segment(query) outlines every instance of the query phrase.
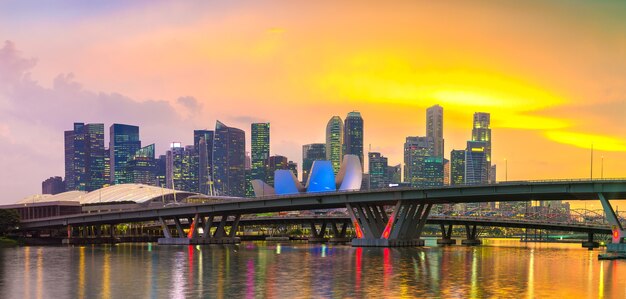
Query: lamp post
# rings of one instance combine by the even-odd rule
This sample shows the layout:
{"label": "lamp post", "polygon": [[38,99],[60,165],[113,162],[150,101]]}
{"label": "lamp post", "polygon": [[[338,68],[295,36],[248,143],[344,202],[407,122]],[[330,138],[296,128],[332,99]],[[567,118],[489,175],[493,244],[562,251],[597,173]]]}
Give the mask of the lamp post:
{"label": "lamp post", "polygon": [[509,181],[508,180],[508,162],[506,158],[504,159],[505,163],[505,182]]}
{"label": "lamp post", "polygon": [[603,179],[603,166],[604,156],[602,156],[601,159],[601,179]]}

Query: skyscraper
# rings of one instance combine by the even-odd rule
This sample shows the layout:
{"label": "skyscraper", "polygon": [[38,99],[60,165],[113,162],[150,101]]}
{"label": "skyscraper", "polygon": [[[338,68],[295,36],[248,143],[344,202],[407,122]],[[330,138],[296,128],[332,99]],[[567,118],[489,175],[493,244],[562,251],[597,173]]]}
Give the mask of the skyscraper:
{"label": "skyscraper", "polygon": [[482,112],[475,112],[473,118],[472,141],[483,142],[484,149],[484,153],[486,162],[483,167],[483,171],[486,172],[481,176],[485,176],[488,181],[489,175],[489,171],[491,167],[491,139],[490,118],[490,114]]}
{"label": "skyscraper", "polygon": [[111,179],[111,184],[120,184],[129,183],[132,181],[126,172],[126,163],[141,147],[141,143],[139,137],[139,127],[130,125],[120,124],[113,124],[110,128],[110,138],[109,142]]}
{"label": "skyscraper", "polygon": [[288,161],[287,165],[287,169],[291,171],[294,175],[297,179],[298,177],[298,164],[296,162],[292,161]]}
{"label": "skyscraper", "polygon": [[440,105],[435,105],[427,109],[426,126],[427,130],[426,132],[426,136],[433,139],[433,155],[437,157],[444,157],[444,149],[443,126],[443,109]]}
{"label": "skyscraper", "polygon": [[65,190],[65,183],[64,183],[62,178],[58,176],[54,177],[51,177],[42,182],[42,194],[50,194],[52,195],[64,192]]}
{"label": "skyscraper", "polygon": [[423,161],[423,174],[419,176],[423,178],[420,184],[420,187],[436,187],[443,186],[443,179],[444,175],[443,164],[443,157],[431,156],[429,157],[425,157]]}
{"label": "skyscraper", "polygon": [[267,177],[266,175],[267,180],[265,182],[271,186],[274,184],[274,172],[277,170],[283,170],[288,169],[288,161],[287,157],[279,155],[269,156],[268,162]]}
{"label": "skyscraper", "polygon": [[75,190],[92,191],[103,187],[105,183],[104,171],[105,167],[104,154],[104,124],[94,124],[74,123],[74,129],[64,133],[65,143],[65,166],[66,186],[67,190]]}
{"label": "skyscraper", "polygon": [[450,162],[449,160],[444,158],[443,161],[443,173],[444,177],[443,178],[443,182],[444,186],[449,186],[450,184]]}
{"label": "skyscraper", "polygon": [[428,157],[433,156],[434,147],[432,145],[432,139],[427,137],[410,137],[406,137],[406,141],[404,145],[404,161],[405,165],[404,172],[404,182],[409,184],[413,187],[422,187],[426,186],[425,168],[425,159]]}
{"label": "skyscraper", "polygon": [[465,150],[452,150],[450,154],[450,185],[452,186],[465,185]]}
{"label": "skyscraper", "polygon": [[199,162],[199,157],[197,151],[193,145],[185,146],[183,153],[182,168],[182,186],[181,190],[192,192],[199,192],[199,169],[200,171]]}
{"label": "skyscraper", "polygon": [[369,184],[370,189],[378,189],[382,188],[387,187],[389,183],[387,173],[388,163],[388,159],[377,152],[369,152],[368,155]]}
{"label": "skyscraper", "polygon": [[343,148],[344,152],[343,155],[356,155],[359,159],[363,170],[364,165],[363,142],[363,133],[364,127],[363,120],[359,112],[354,111],[348,113],[344,125],[344,135]]}
{"label": "skyscraper", "polygon": [[167,155],[160,155],[158,159],[155,160],[155,178],[157,186],[165,188],[167,185],[166,174],[167,166]]}
{"label": "skyscraper", "polygon": [[210,184],[212,180],[211,176],[213,167],[212,168],[212,163],[214,132],[210,130],[194,130],[194,148],[198,156],[198,178],[199,192],[203,194],[209,194]]}
{"label": "skyscraper", "polygon": [[170,145],[170,149],[166,153],[166,187],[172,189],[181,190],[183,189],[182,182],[183,163],[184,149],[180,142],[175,142]]}
{"label": "skyscraper", "polygon": [[310,144],[303,145],[302,150],[302,180],[305,185],[307,182],[313,162],[317,160],[326,160],[326,145],[322,143],[314,143]]}
{"label": "skyscraper", "polygon": [[214,138],[213,155],[213,176],[215,185],[215,189],[220,195],[244,197],[245,193],[245,133],[240,129],[229,127],[217,120]]}
{"label": "skyscraper", "polygon": [[486,142],[482,141],[467,141],[467,148],[465,152],[465,184],[472,185],[483,184],[487,184],[489,178],[488,174],[487,157],[487,146]]}
{"label": "skyscraper", "polygon": [[388,166],[387,169],[387,181],[391,184],[397,184],[401,183],[401,175],[402,165],[398,164],[394,166]]}
{"label": "skyscraper", "polygon": [[333,116],[329,121],[326,128],[326,159],[330,161],[332,165],[335,175],[339,170],[341,165],[343,154],[343,142],[344,134],[343,130],[344,128],[342,120],[339,116]]}
{"label": "skyscraper", "polygon": [[268,175],[267,171],[269,154],[270,154],[270,123],[251,123],[251,180],[257,179],[265,182]]}
{"label": "skyscraper", "polygon": [[136,184],[157,185],[156,176],[155,149],[155,144],[151,144],[138,150],[126,163],[126,172],[129,177],[131,182]]}

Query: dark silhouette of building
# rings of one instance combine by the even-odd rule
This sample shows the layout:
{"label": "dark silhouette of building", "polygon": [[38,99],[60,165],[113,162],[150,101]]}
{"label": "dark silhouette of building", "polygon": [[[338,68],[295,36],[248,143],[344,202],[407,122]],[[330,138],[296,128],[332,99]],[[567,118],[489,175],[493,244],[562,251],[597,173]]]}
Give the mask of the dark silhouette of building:
{"label": "dark silhouette of building", "polygon": [[52,195],[60,193],[65,192],[65,184],[63,180],[60,176],[54,176],[56,177],[51,177],[47,179],[42,182],[42,194],[52,194]]}
{"label": "dark silhouette of building", "polygon": [[356,155],[361,163],[362,171],[364,166],[363,141],[363,132],[364,128],[363,119],[358,111],[348,112],[344,125],[343,155]]}
{"label": "dark silhouette of building", "polygon": [[199,192],[203,194],[209,194],[212,180],[212,172],[213,168],[212,164],[213,160],[213,148],[214,132],[210,130],[194,130],[194,148],[198,157],[198,178]]}
{"label": "dark silhouette of building", "polygon": [[287,157],[285,157],[280,155],[276,155],[274,156],[270,156],[268,160],[268,170],[267,179],[266,183],[270,185],[271,187],[274,183],[274,172],[277,170],[283,170],[288,169],[289,166]]}
{"label": "dark silhouette of building", "polygon": [[303,145],[302,150],[302,180],[305,185],[308,179],[313,162],[317,160],[326,160],[326,144],[322,143],[315,143]]}
{"label": "dark silhouette of building", "polygon": [[217,120],[214,138],[213,163],[213,176],[216,190],[219,195],[244,197],[245,193],[245,134],[243,130],[235,128],[229,127]]}

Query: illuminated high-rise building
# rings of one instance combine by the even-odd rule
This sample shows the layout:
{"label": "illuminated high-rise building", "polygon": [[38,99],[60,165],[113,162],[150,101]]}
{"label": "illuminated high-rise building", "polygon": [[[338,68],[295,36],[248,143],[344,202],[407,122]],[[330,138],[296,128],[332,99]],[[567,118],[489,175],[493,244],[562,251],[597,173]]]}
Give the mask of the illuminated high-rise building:
{"label": "illuminated high-rise building", "polygon": [[214,132],[210,130],[194,130],[194,148],[198,157],[198,173],[197,171],[199,192],[203,194],[209,194],[211,184],[212,180],[211,176],[213,167],[212,168],[212,163]]}
{"label": "illuminated high-rise building", "polygon": [[450,185],[452,186],[465,185],[465,158],[466,150],[452,150],[450,154]]}
{"label": "illuminated high-rise building", "polygon": [[213,147],[213,177],[215,190],[219,195],[230,196],[237,196],[241,197],[245,196],[245,132],[240,129],[229,127],[217,120],[216,125]]}
{"label": "illuminated high-rise building", "polygon": [[472,137],[471,141],[483,142],[484,152],[486,162],[484,165],[483,171],[486,173],[481,176],[486,176],[488,181],[489,177],[489,173],[491,166],[491,139],[490,118],[490,114],[482,112],[474,112],[473,122]]}
{"label": "illuminated high-rise building", "polygon": [[265,182],[271,186],[273,186],[274,182],[274,174],[276,170],[283,170],[288,169],[289,166],[287,157],[279,155],[269,156],[268,162],[267,179]]}
{"label": "illuminated high-rise building", "polygon": [[444,177],[443,178],[443,182],[444,186],[449,186],[450,184],[450,162],[449,160],[444,158],[443,161],[443,173]]}
{"label": "illuminated high-rise building", "polygon": [[435,105],[425,110],[427,111],[426,122],[426,136],[433,139],[433,155],[437,157],[444,157],[444,149],[443,126],[443,109],[440,105]]}
{"label": "illuminated high-rise building", "polygon": [[343,122],[339,116],[333,116],[327,124],[326,131],[326,159],[331,161],[332,166],[335,174],[339,171],[341,164],[343,156],[343,147],[344,129]]}
{"label": "illuminated high-rise building", "polygon": [[155,144],[151,144],[141,148],[126,162],[126,172],[129,177],[131,182],[136,184],[157,185],[156,176],[155,149]]}
{"label": "illuminated high-rise building", "polygon": [[465,184],[469,185],[486,184],[488,183],[489,177],[487,158],[487,142],[481,141],[468,141],[465,153]]}
{"label": "illuminated high-rise building", "polygon": [[94,124],[74,123],[74,129],[69,131],[65,131],[65,177],[67,190],[75,190],[92,191],[103,187],[106,184],[104,174],[105,167],[104,154],[104,124]]}
{"label": "illuminated high-rise building", "polygon": [[430,185],[425,182],[428,178],[425,173],[425,159],[428,157],[432,157],[434,148],[432,145],[432,138],[426,137],[413,137],[411,136],[406,138],[406,141],[404,145],[404,161],[405,165],[404,170],[404,182],[409,184],[413,187],[424,187]]}
{"label": "illuminated high-rise building", "polygon": [[113,124],[110,128],[110,138],[109,142],[110,160],[110,177],[112,184],[122,184],[131,182],[131,178],[126,172],[126,163],[141,147],[141,143],[139,137],[139,127],[137,126],[121,124]]}
{"label": "illuminated high-rise building", "polygon": [[303,145],[302,150],[302,180],[305,185],[310,174],[311,168],[314,161],[319,160],[326,160],[326,145],[322,143],[315,143]]}
{"label": "illuminated high-rise building", "polygon": [[431,156],[423,158],[423,172],[420,176],[422,179],[418,187],[437,187],[445,185],[443,179],[444,175],[443,162],[443,157]]}
{"label": "illuminated high-rise building", "polygon": [[174,142],[170,145],[170,149],[166,153],[166,187],[172,189],[183,190],[182,176],[183,168],[184,148],[180,142]]}
{"label": "illuminated high-rise building", "polygon": [[377,152],[369,152],[368,155],[369,186],[370,189],[378,189],[382,188],[387,187],[389,183],[387,173],[388,163],[388,159]]}
{"label": "illuminated high-rise building", "polygon": [[355,155],[359,158],[363,172],[364,163],[363,144],[363,139],[364,123],[360,113],[356,111],[348,113],[344,123],[343,155]]}
{"label": "illuminated high-rise building", "polygon": [[166,181],[167,159],[167,155],[160,155],[158,159],[155,160],[155,175],[156,185],[163,188],[167,187]]}
{"label": "illuminated high-rise building", "polygon": [[270,123],[252,123],[251,128],[251,180],[258,179],[266,182],[268,166],[268,161],[270,153]]}

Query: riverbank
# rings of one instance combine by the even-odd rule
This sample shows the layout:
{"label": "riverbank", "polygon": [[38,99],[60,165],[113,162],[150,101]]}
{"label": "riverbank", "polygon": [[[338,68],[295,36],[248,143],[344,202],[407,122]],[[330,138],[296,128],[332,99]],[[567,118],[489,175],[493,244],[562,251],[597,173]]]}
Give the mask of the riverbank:
{"label": "riverbank", "polygon": [[15,240],[9,238],[1,237],[0,238],[0,247],[5,247],[18,246],[19,244],[19,242]]}

